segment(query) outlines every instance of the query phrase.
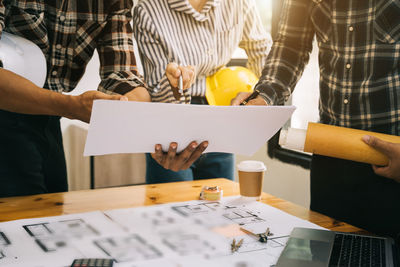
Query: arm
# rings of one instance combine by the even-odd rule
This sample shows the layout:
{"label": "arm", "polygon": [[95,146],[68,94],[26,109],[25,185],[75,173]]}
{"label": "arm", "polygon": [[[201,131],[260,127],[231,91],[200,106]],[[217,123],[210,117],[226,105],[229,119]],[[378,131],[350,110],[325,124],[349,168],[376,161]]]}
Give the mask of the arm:
{"label": "arm", "polygon": [[262,96],[266,99],[269,104],[283,104],[290,95],[301,76],[305,67],[308,62],[312,47],[312,41],[315,33],[310,16],[310,1],[306,0],[285,0],[283,8],[283,13],[279,25],[278,33],[266,62],[261,78],[256,88],[263,92]]}
{"label": "arm", "polygon": [[[110,96],[100,92],[90,91],[78,96],[63,95],[63,94],[44,89],[37,86],[28,80],[12,72],[2,68],[2,62],[0,62],[0,109],[20,113],[40,115],[46,115],[63,116],[72,119],[78,119],[89,123],[93,100],[98,99],[118,100],[122,98],[118,95]],[[0,0],[0,38],[5,25],[5,8],[2,0]]]}
{"label": "arm", "polygon": [[[248,102],[249,105],[282,104],[287,100],[301,76],[305,67],[308,62],[310,53],[312,49],[312,42],[315,32],[310,16],[310,0],[285,0],[283,8],[283,13],[279,25],[278,33],[271,50],[267,58],[260,80],[255,88],[262,93],[257,98]],[[240,93],[232,102],[233,105],[237,105],[243,101],[249,94],[245,93]]]}
{"label": "arm", "polygon": [[[173,76],[175,68],[168,72],[171,77],[171,83],[169,82],[166,72],[169,63],[177,62],[179,59],[172,58],[171,54],[165,46],[153,24],[152,19],[142,6],[138,5],[134,10],[133,21],[134,29],[133,29],[135,38],[137,42],[140,55],[144,70],[146,82],[149,88],[149,92],[154,102],[180,103],[184,102],[183,97],[176,101],[171,84],[175,85],[177,85],[176,72],[174,81]],[[190,99],[188,90],[184,90],[185,99]]]}
{"label": "arm", "polygon": [[89,123],[93,100],[98,99],[120,100],[122,96],[116,95],[112,96],[96,91],[89,91],[77,96],[65,95],[38,87],[28,80],[12,72],[0,68],[0,109],[20,113],[40,115],[46,115],[63,116],[72,119],[78,119]]}
{"label": "arm", "polygon": [[244,10],[245,14],[244,17],[244,21],[243,34],[241,42],[239,43],[239,47],[244,49],[248,56],[247,68],[251,69],[259,78],[261,75],[262,69],[268,54],[272,45],[272,41],[269,35],[265,31],[262,24],[259,14],[256,8],[255,2],[252,0],[247,0],[243,2],[245,3]]}
{"label": "arm", "polygon": [[378,166],[372,165],[373,169],[376,174],[382,176],[392,179],[400,183],[400,144],[391,143],[379,139],[373,136],[367,136],[369,135],[363,137],[363,141],[369,145],[382,153],[388,157],[389,162],[387,166]]}
{"label": "arm", "polygon": [[102,80],[98,89],[109,94],[115,93],[127,96],[129,100],[136,101],[150,101],[150,97],[143,81],[138,75],[133,47],[132,34],[132,29],[130,23],[132,18],[131,13],[132,5],[130,1],[113,1],[116,3],[110,3],[106,24],[102,32],[99,37],[97,44],[97,48],[100,60],[100,76]]}

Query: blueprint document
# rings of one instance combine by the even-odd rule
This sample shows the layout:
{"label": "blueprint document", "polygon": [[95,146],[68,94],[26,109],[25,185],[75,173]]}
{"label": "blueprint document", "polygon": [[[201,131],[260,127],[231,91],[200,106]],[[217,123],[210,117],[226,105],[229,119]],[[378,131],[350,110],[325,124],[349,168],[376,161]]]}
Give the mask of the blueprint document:
{"label": "blueprint document", "polygon": [[96,100],[93,105],[92,114],[84,154],[86,156],[119,153],[141,153],[154,152],[155,144],[161,144],[164,150],[168,150],[169,144],[173,142],[178,142],[178,152],[185,148],[190,142],[195,141],[199,142],[208,141],[209,145],[205,152],[225,152],[251,156],[281,128],[295,110],[295,106],[219,106],[197,105],[186,105],[103,100]]}
{"label": "blueprint document", "polygon": [[[117,267],[147,267],[156,266],[187,267],[206,266],[247,267],[270,266],[275,264],[286,243],[291,230],[295,227],[322,228],[316,225],[293,216],[265,204],[257,202],[244,202],[241,197],[228,197],[218,202],[196,201],[183,202],[143,207],[104,211],[22,220],[0,223],[0,266],[14,267],[18,266],[41,267],[57,267],[70,266],[75,258],[113,258]],[[256,236],[243,232],[242,228],[253,229],[251,228],[269,229],[272,233],[267,243],[261,243]],[[238,242],[243,239],[242,244],[236,252],[230,250],[234,238]]]}

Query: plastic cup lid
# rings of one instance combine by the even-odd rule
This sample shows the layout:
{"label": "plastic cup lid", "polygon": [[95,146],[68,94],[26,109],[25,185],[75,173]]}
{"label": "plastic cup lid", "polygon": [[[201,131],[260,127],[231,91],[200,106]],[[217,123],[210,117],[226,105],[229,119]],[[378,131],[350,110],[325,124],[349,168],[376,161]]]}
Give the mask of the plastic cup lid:
{"label": "plastic cup lid", "polygon": [[249,160],[247,161],[243,161],[238,164],[237,167],[239,171],[252,172],[266,171],[266,167],[264,163],[260,161],[255,161]]}

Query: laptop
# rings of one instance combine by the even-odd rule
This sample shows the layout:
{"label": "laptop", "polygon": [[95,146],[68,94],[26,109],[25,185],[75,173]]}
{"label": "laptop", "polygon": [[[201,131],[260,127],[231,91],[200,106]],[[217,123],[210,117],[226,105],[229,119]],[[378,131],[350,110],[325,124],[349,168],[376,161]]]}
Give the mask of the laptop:
{"label": "laptop", "polygon": [[278,260],[276,267],[301,267],[305,266],[309,267],[330,266],[383,266],[399,266],[398,257],[398,252],[393,239],[380,237],[368,236],[346,233],[323,230],[303,228],[294,228],[285,247]]}

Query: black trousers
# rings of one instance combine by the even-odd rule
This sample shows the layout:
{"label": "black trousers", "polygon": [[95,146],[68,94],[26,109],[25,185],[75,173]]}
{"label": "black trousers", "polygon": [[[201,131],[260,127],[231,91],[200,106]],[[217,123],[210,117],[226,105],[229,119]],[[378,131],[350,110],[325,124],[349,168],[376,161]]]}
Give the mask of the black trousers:
{"label": "black trousers", "polygon": [[0,110],[0,197],[19,196],[45,193],[62,192],[68,190],[66,168],[59,117],[26,115],[9,112]]}
{"label": "black trousers", "polygon": [[376,175],[373,171],[371,165],[316,155],[312,157],[311,172],[311,209],[337,219],[348,223],[379,235],[391,236],[398,240],[400,229],[400,184],[392,180]]}

